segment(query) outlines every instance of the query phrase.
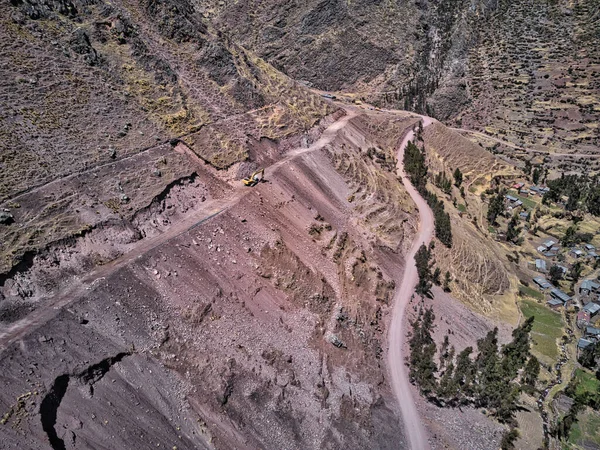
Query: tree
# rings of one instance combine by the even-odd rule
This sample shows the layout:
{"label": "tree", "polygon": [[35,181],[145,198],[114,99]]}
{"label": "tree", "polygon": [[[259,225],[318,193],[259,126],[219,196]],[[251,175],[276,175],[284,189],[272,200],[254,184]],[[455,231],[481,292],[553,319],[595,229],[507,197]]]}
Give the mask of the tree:
{"label": "tree", "polygon": [[443,289],[445,292],[449,292],[451,291],[450,286],[452,279],[451,275],[449,271],[447,271],[444,278]]}
{"label": "tree", "polygon": [[440,188],[444,193],[449,194],[451,193],[451,189],[452,185],[451,180],[447,177],[445,172],[441,171],[443,172],[438,173],[434,178],[434,184]]}
{"label": "tree", "polygon": [[507,226],[507,230],[506,237],[507,241],[512,242],[518,237],[521,230],[518,226],[519,220],[519,216],[515,213],[512,217]]}
{"label": "tree", "polygon": [[536,167],[535,167],[532,174],[532,180],[533,184],[537,184],[539,181],[542,174],[542,170],[540,168]]}
{"label": "tree", "polygon": [[576,261],[572,266],[569,272],[569,276],[572,280],[572,284],[576,284],[580,278],[583,269],[582,264],[580,261]]}
{"label": "tree", "polygon": [[446,399],[448,401],[452,404],[456,402],[459,392],[460,387],[456,380],[454,376],[454,364],[451,360],[442,376],[438,385],[437,394],[440,398]]}
{"label": "tree", "polygon": [[534,388],[538,378],[540,371],[540,364],[537,358],[532,355],[529,359],[525,367],[523,375],[523,382],[530,387]]}
{"label": "tree", "polygon": [[526,160],[525,163],[524,172],[526,175],[530,175],[531,174],[532,166],[530,161],[528,160]]}
{"label": "tree", "polygon": [[589,213],[595,216],[600,216],[600,185],[595,185],[597,186],[591,188],[589,193],[588,193],[586,202],[587,208]]}
{"label": "tree", "polygon": [[418,385],[422,394],[426,396],[435,391],[437,387],[437,381],[435,375],[437,368],[434,359],[436,352],[436,346],[431,334],[434,327],[435,316],[432,309],[428,308],[424,312],[420,311],[419,315],[412,324],[412,333],[409,342],[411,352],[410,359],[410,366],[409,375],[410,379]]}
{"label": "tree", "polygon": [[600,357],[600,342],[598,342],[593,345],[590,345],[583,350],[578,360],[581,365],[589,369],[595,370],[596,366],[596,362]]}
{"label": "tree", "polygon": [[463,181],[463,175],[459,168],[456,168],[453,174],[453,175],[455,182],[455,186],[459,188],[460,188]]}
{"label": "tree", "polygon": [[504,212],[504,200],[505,192],[501,191],[491,200],[488,209],[487,218],[490,224],[494,225],[498,216]]}
{"label": "tree", "polygon": [[500,446],[501,444],[501,450],[512,450],[515,448],[514,444],[519,437],[519,433],[517,429],[513,428],[507,431],[503,434]]}
{"label": "tree", "polygon": [[559,282],[562,278],[563,277],[563,273],[562,269],[555,264],[550,267],[548,274],[550,279],[550,281],[553,285],[558,286]]}
{"label": "tree", "polygon": [[475,368],[470,356],[473,351],[473,347],[468,347],[461,351],[457,358],[456,367],[454,373],[454,380],[457,386],[459,386],[461,395],[465,400],[473,395],[473,386],[475,378]]}
{"label": "tree", "polygon": [[406,147],[404,155],[404,167],[409,177],[411,182],[420,193],[424,192],[426,184],[427,167],[425,163],[425,154],[411,141],[409,141]]}
{"label": "tree", "polygon": [[530,340],[530,333],[533,326],[534,316],[531,316],[519,326],[512,331],[512,341],[504,346],[502,352],[503,357],[502,364],[504,376],[509,379],[513,379],[517,374],[520,369],[524,366],[529,354]]}
{"label": "tree", "polygon": [[576,238],[576,226],[572,225],[572,226],[568,227],[565,233],[561,240],[561,244],[566,247],[567,247],[574,243],[574,242]]}
{"label": "tree", "polygon": [[431,280],[432,277],[430,264],[429,262],[431,255],[430,251],[423,243],[414,257],[418,275],[419,277],[419,281],[416,288],[417,293],[422,296],[429,296],[432,285]]}
{"label": "tree", "polygon": [[432,280],[435,285],[439,286],[441,283],[440,279],[441,273],[441,269],[438,267],[436,267],[432,276]]}

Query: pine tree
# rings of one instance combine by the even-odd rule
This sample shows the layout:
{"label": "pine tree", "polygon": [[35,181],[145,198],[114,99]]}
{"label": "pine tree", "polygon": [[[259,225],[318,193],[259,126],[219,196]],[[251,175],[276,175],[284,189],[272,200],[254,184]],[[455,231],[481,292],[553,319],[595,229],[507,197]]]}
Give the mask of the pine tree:
{"label": "pine tree", "polygon": [[502,351],[503,358],[502,361],[502,366],[505,378],[511,380],[516,376],[518,371],[523,368],[529,355],[530,343],[530,333],[533,326],[534,316],[531,316],[521,325],[513,330],[512,334],[513,340],[509,343],[505,345]]}
{"label": "pine tree", "polygon": [[450,282],[453,280],[449,271],[447,271],[444,278],[443,289],[445,292],[449,292],[451,291],[450,286]]}
{"label": "pine tree", "polygon": [[504,198],[505,194],[503,190],[491,199],[488,209],[487,218],[490,224],[494,225],[498,216],[504,212]]}
{"label": "pine tree", "polygon": [[438,397],[443,398],[451,404],[453,404],[457,401],[459,392],[459,386],[457,382],[454,377],[454,363],[450,360],[446,369],[439,382],[437,392]]}
{"label": "pine tree", "polygon": [[475,368],[470,356],[473,351],[473,347],[467,347],[457,356],[456,368],[454,372],[454,381],[459,388],[461,397],[466,400],[470,398],[473,394],[473,385],[475,378]]}
{"label": "pine tree", "polygon": [[435,374],[438,371],[434,359],[436,352],[436,345],[432,337],[432,333],[434,326],[435,316],[432,309],[428,308],[422,314],[420,313],[418,317],[412,325],[412,332],[409,344],[411,352],[410,359],[410,368],[409,373],[410,379],[418,385],[422,394],[427,396],[436,391],[437,387],[437,382]]}
{"label": "pine tree", "polygon": [[523,377],[523,382],[530,387],[534,388],[538,378],[540,371],[540,364],[537,358],[532,355],[527,363],[524,370]]}
{"label": "pine tree", "polygon": [[456,168],[453,174],[453,175],[455,182],[455,186],[459,188],[460,188],[463,181],[463,175],[459,168]]}
{"label": "pine tree", "polygon": [[431,278],[432,278],[430,265],[429,261],[431,256],[430,250],[425,245],[421,245],[414,258],[415,260],[419,281],[416,288],[417,295],[428,296],[432,287]]}

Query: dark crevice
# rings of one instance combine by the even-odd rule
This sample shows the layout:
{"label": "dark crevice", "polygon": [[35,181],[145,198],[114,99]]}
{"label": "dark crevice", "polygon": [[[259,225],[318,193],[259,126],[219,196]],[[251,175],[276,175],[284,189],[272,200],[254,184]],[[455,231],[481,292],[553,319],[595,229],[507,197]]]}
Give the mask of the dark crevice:
{"label": "dark crevice", "polygon": [[8,272],[4,273],[0,273],[0,287],[3,287],[6,281],[11,278],[20,273],[26,272],[28,270],[32,267],[34,263],[34,259],[38,252],[37,250],[31,250],[23,253],[18,263],[12,266]]}
{"label": "dark crevice", "polygon": [[66,393],[70,376],[65,374],[57,377],[49,391],[41,402],[40,411],[42,426],[48,437],[51,447],[55,450],[66,450],[64,442],[61,438],[58,437],[55,427],[57,417],[58,409],[65,394]]}
{"label": "dark crevice", "polygon": [[40,413],[43,431],[47,434],[49,442],[53,450],[66,450],[65,443],[58,435],[55,427],[59,408],[67,390],[71,376],[82,382],[90,385],[90,391],[93,396],[93,385],[100,380],[106,375],[113,365],[121,361],[126,357],[131,355],[131,352],[121,352],[115,356],[104,359],[98,363],[90,366],[79,373],[74,375],[65,374],[58,376],[41,402],[40,409]]}
{"label": "dark crevice", "polygon": [[123,360],[126,356],[130,356],[132,354],[129,352],[121,352],[115,356],[107,358],[94,365],[90,366],[79,374],[77,377],[82,382],[92,385],[97,382],[101,380],[114,364]]}

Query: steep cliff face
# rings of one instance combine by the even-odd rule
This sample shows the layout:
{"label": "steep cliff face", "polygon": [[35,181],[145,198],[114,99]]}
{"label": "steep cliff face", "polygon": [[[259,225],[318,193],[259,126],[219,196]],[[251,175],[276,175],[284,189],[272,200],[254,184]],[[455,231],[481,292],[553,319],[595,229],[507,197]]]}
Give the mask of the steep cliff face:
{"label": "steep cliff face", "polygon": [[356,93],[374,104],[418,111],[504,137],[518,145],[586,153],[599,144],[595,126],[599,119],[597,73],[600,67],[599,52],[598,3],[592,0],[517,3],[498,0],[441,2],[391,2],[387,1],[349,2],[338,0],[298,2],[270,2],[246,0],[230,4],[222,1],[200,6],[211,21],[292,77],[310,82],[318,88]]}
{"label": "steep cliff face", "polygon": [[376,99],[400,106],[425,111],[428,97],[443,87],[437,97],[447,97],[454,106],[453,111],[441,106],[441,114],[453,113],[469,99],[464,85],[457,81],[464,77],[468,50],[478,43],[477,29],[496,8],[496,1],[418,2],[390,2],[386,1],[348,2],[341,0],[329,0],[302,2],[262,2],[247,0],[230,5],[220,2],[206,8],[206,14],[218,26],[226,29],[247,46],[258,52],[274,65],[297,79],[305,80],[322,89],[357,92],[371,99]]}

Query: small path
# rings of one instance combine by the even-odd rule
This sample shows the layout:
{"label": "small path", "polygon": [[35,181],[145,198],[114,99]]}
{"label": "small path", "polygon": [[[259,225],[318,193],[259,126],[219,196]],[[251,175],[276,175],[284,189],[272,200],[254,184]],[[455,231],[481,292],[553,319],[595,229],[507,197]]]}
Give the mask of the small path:
{"label": "small path", "polygon": [[[403,349],[406,332],[404,328],[405,311],[413,294],[418,278],[414,257],[419,248],[423,244],[427,245],[432,239],[434,230],[434,220],[432,211],[425,201],[411,183],[404,170],[403,159],[405,149],[409,141],[414,139],[414,134],[411,130],[401,143],[398,152],[398,162],[397,169],[407,191],[417,206],[419,213],[419,227],[410,250],[405,258],[406,264],[401,284],[396,290],[393,302],[393,309],[392,318],[388,335],[389,342],[388,361],[392,388],[400,406],[405,430],[409,443],[409,448],[413,450],[421,450],[429,448],[427,434],[420,419],[412,394],[412,390],[404,360],[404,354]],[[424,127],[433,123],[433,119],[421,115]]]}
{"label": "small path", "polygon": [[493,141],[507,146],[514,149],[522,151],[528,153],[535,153],[550,156],[562,157],[567,156],[583,158],[600,158],[600,154],[593,154],[571,153],[559,153],[540,150],[532,149],[527,149],[507,141],[502,140],[478,131],[466,129],[447,127],[452,130],[466,133],[485,139]]}

